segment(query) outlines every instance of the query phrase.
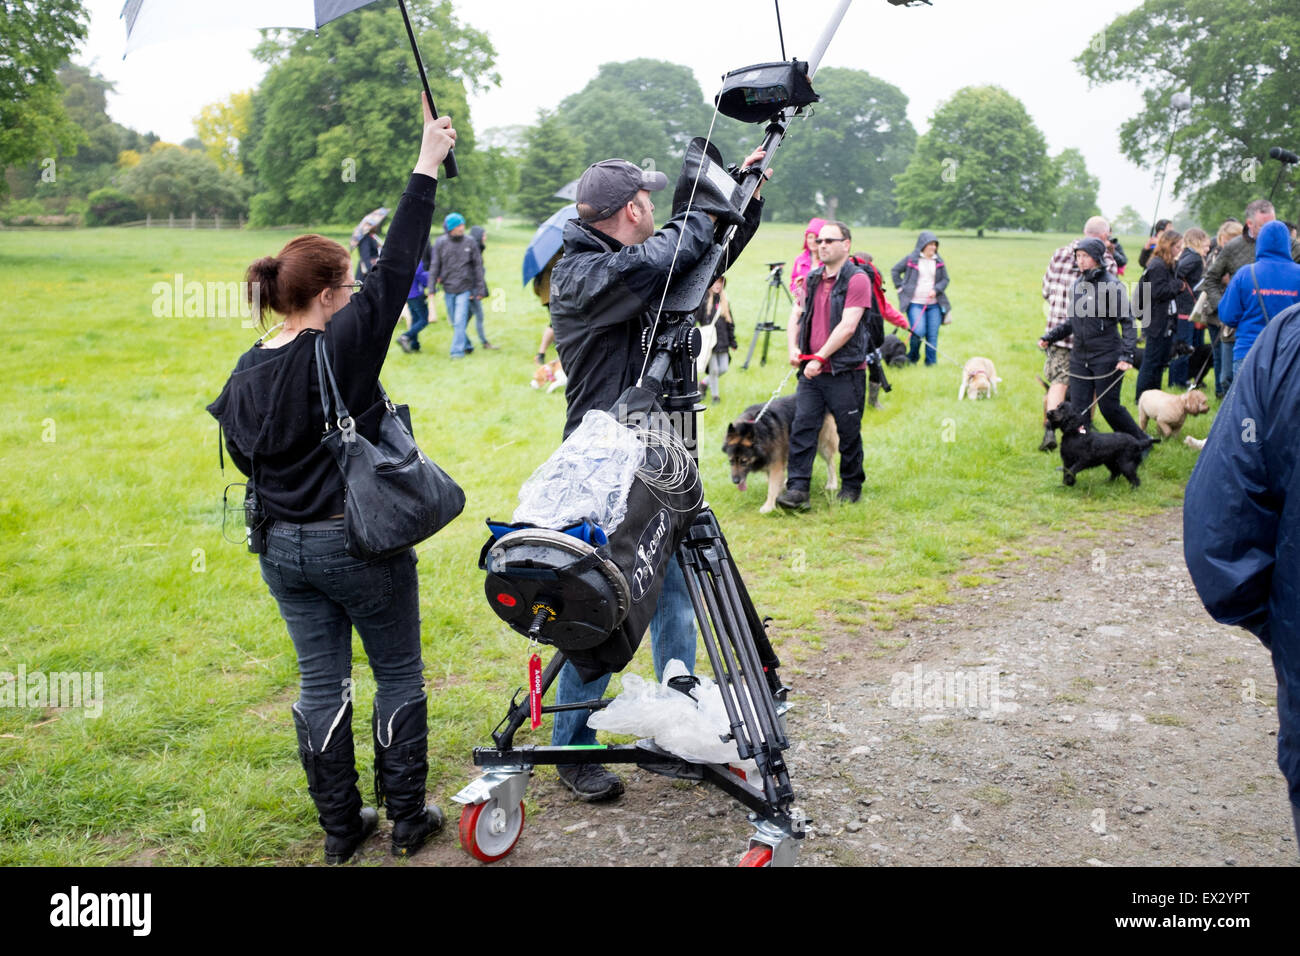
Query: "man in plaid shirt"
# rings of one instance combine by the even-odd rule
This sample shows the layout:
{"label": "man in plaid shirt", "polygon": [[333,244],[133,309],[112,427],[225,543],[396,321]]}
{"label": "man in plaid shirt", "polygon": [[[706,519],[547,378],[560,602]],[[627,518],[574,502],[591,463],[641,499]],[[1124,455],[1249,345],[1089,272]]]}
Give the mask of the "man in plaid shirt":
{"label": "man in plaid shirt", "polygon": [[[1076,240],[1056,250],[1051,259],[1042,283],[1042,294],[1046,302],[1047,323],[1045,333],[1068,321],[1071,289],[1081,273],[1076,264],[1074,253],[1080,240]],[[1064,402],[1068,391],[1070,349],[1074,344],[1069,336],[1047,347],[1043,376],[1049,386],[1044,403],[1044,436],[1038,450],[1050,451],[1056,448],[1055,432],[1046,422],[1046,412]],[[1108,220],[1096,215],[1088,220],[1084,228],[1084,237],[1098,238],[1107,245],[1104,266],[1108,274],[1117,275],[1117,266],[1110,249],[1110,233]]]}

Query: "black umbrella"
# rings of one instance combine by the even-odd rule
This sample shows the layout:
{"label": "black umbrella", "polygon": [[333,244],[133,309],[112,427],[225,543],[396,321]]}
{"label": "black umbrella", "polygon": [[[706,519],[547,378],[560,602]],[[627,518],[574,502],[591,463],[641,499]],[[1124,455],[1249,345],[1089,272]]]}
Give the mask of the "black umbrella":
{"label": "black umbrella", "polygon": [[[166,0],[127,0],[120,15],[126,26],[128,52],[139,47],[165,38],[167,34],[203,23],[206,18],[213,25],[229,26],[232,22],[247,23],[251,26],[315,29],[348,13],[373,3],[377,0],[226,0],[220,6],[191,3],[180,4]],[[398,0],[422,85],[434,117],[437,113],[415,36],[404,0]],[[454,178],[458,172],[454,153],[449,151],[443,165],[446,179]]]}

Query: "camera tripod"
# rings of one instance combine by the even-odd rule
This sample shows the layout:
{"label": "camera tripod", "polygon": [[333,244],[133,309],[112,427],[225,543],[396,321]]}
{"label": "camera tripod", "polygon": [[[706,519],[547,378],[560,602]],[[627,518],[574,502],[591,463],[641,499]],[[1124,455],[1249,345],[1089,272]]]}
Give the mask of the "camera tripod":
{"label": "camera tripod", "polygon": [[767,281],[767,290],[755,329],[742,369],[747,370],[752,360],[760,334],[763,338],[763,346],[760,358],[760,366],[766,366],[770,343],[770,336],[773,331],[782,331],[784,328],[775,324],[776,311],[780,298],[777,292],[783,293],[788,304],[793,305],[793,299],[782,278],[783,262],[766,263],[770,271]]}
{"label": "camera tripod", "polygon": [[[794,865],[806,821],[793,806],[794,793],[782,752],[789,747],[784,718],[788,694],[777,673],[780,663],[766,635],[766,623],[757,613],[715,515],[705,502],[674,554],[683,574],[702,641],[722,697],[738,759],[755,761],[759,779],[747,779],[743,772],[729,765],[693,763],[666,752],[649,739],[626,745],[588,746],[515,746],[513,737],[530,717],[530,700],[518,690],[492,734],[494,746],[474,748],[471,759],[485,772],[453,798],[463,806],[459,830],[462,846],[484,863],[501,859],[514,848],[524,824],[523,798],[531,772],[537,765],[630,764],[661,775],[711,783],[747,807],[755,830],[740,866]],[[664,317],[664,330],[658,337],[642,384],[664,398],[662,406],[683,440],[695,435],[695,418],[702,407],[693,369],[700,340],[689,312]],[[575,710],[593,712],[610,704],[608,698],[540,707],[543,714]],[[540,676],[539,698],[554,684],[566,658],[557,650]],[[546,619],[545,609],[537,615],[530,633],[536,639]]]}

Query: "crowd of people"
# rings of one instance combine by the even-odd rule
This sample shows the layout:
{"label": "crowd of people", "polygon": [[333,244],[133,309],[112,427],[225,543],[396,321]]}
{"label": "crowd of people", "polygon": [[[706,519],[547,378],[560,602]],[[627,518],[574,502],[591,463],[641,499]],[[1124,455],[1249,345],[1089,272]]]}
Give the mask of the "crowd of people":
{"label": "crowd of people", "polygon": [[[436,321],[428,301],[442,288],[446,313],[452,332],[450,357],[458,360],[474,352],[468,329],[469,318],[473,316],[480,347],[489,350],[498,349],[487,339],[483,301],[488,296],[483,255],[486,249],[487,231],[481,224],[469,228],[461,213],[452,212],[443,219],[441,234],[427,242],[406,297],[407,329],[396,338],[398,346],[407,354],[421,351],[419,334]],[[378,262],[383,246],[381,227],[387,208],[380,208],[359,227],[362,233],[355,243],[358,256],[354,277],[362,282]]]}
{"label": "crowd of people", "polygon": [[[283,317],[240,361],[210,411],[224,426],[226,449],[257,491],[269,520],[259,558],[263,578],[280,611],[299,660],[302,689],[292,709],[300,757],[323,830],[327,862],[345,862],[377,827],[377,811],[364,807],[357,783],[352,730],[351,633],[359,633],[377,683],[372,720],[377,798],[393,822],[392,852],[413,853],[443,826],[443,812],[426,800],[427,726],[415,553],[412,548],[375,562],[350,557],[344,542],[344,481],[320,440],[321,375],[315,371],[317,341],[323,344],[349,407],[368,410],[387,402],[377,379],[404,306],[413,320],[397,342],[412,353],[429,321],[426,298],[441,286],[453,331],[452,358],[472,354],[467,318],[476,314],[479,344],[492,349],[483,326],[485,232],[452,212],[430,244],[438,168],[456,138],[447,118],[433,120],[426,107],[421,151],[384,243],[375,227],[359,239],[358,281],[349,282],[350,251],[320,236],[302,236],[249,267],[248,278],[262,289],[262,308]],[[1300,242],[1261,199],[1217,230],[1157,228],[1138,259],[1145,268],[1131,297],[1119,277],[1128,261],[1100,216],[1086,222],[1083,237],[1055,251],[1041,285],[1049,320],[1038,344],[1045,350],[1046,410],[1067,398],[1078,408],[1098,407],[1112,429],[1150,442],[1123,405],[1119,383],[1140,360],[1136,390],[1189,387],[1205,373],[1186,359],[1212,355],[1217,394],[1225,396],[1231,422],[1218,423],[1188,492],[1210,518],[1187,523],[1189,567],[1208,608],[1220,619],[1252,628],[1273,651],[1279,676],[1280,754],[1295,806],[1300,807],[1300,658],[1289,643],[1300,612],[1294,589],[1271,570],[1298,547],[1300,524],[1284,507],[1295,451],[1294,404],[1295,323],[1300,317]],[[734,262],[762,220],[761,190],[742,217],[706,189],[657,229],[651,194],[667,187],[665,175],[618,159],[592,165],[577,184],[577,210],[539,296],[548,303],[556,347],[567,373],[565,438],[591,409],[608,409],[639,374],[644,331],[654,322],[654,291],[707,254],[720,219],[737,225],[723,262]],[[776,502],[789,510],[805,510],[818,435],[828,414],[839,432],[841,502],[858,502],[864,481],[861,418],[878,394],[884,321],[911,335],[908,362],[936,364],[940,328],[951,320],[948,272],[936,233],[926,230],[889,272],[899,299],[895,309],[870,256],[854,253],[848,223],[813,219],[792,270],[788,360],[798,371],[786,486]],[[678,564],[669,562],[650,632],[656,675],[674,657],[694,667],[696,634],[693,609]],[[737,336],[720,269],[697,316],[714,334],[700,371],[715,401]],[[622,791],[622,780],[599,764],[561,764],[560,780],[582,800],[606,799]],[[599,698],[609,677],[587,683],[567,664],[557,680],[557,705]],[[583,746],[596,740],[576,709],[560,711],[551,738],[558,746]],[[1261,436],[1232,438],[1238,420],[1261,422]],[[374,425],[360,414],[357,432]],[[1049,428],[1040,448],[1054,445]],[[761,162],[760,150],[741,167]]]}
{"label": "crowd of people", "polygon": [[[1133,396],[1136,403],[1145,391],[1199,387],[1213,370],[1215,393],[1220,400],[1227,394],[1232,378],[1267,319],[1288,303],[1284,288],[1254,284],[1262,268],[1266,281],[1275,277],[1274,264],[1300,261],[1294,226],[1278,221],[1272,203],[1260,199],[1246,206],[1244,224],[1234,218],[1221,223],[1214,238],[1198,226],[1181,233],[1167,220],[1158,221],[1138,258],[1143,271],[1130,296],[1120,279],[1122,255],[1104,217],[1094,217],[1085,224],[1083,237],[1055,251],[1043,278],[1042,291],[1048,310],[1046,328],[1038,344],[1047,351],[1043,372],[1048,388],[1044,403],[1044,415],[1067,397],[1074,408],[1098,407],[1114,431],[1128,432],[1146,443],[1147,438],[1120,402],[1118,387],[1125,371],[1138,367]],[[1055,437],[1045,418],[1041,451],[1055,448]]]}

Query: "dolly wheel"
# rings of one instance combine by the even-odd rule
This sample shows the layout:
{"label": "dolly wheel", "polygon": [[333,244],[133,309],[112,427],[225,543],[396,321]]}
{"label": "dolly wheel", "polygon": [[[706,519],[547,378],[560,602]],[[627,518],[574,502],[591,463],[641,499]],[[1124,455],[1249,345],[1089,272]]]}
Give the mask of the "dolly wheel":
{"label": "dolly wheel", "polygon": [[771,867],[773,852],[771,847],[766,845],[756,845],[751,847],[741,859],[738,866],[743,868],[752,867]]}
{"label": "dolly wheel", "polygon": [[519,839],[525,821],[525,810],[522,800],[511,813],[494,798],[483,803],[464,806],[459,823],[459,840],[466,852],[482,862],[494,862],[503,858],[511,852]]}

